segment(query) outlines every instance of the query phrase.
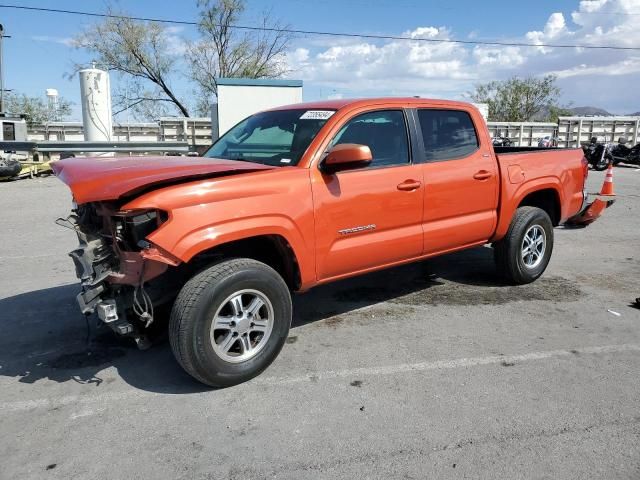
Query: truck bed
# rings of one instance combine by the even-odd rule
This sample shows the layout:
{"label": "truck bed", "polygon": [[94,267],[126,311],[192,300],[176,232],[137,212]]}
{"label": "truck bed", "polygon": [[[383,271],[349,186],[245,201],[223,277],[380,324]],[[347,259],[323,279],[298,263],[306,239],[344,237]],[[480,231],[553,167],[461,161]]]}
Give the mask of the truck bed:
{"label": "truck bed", "polygon": [[584,154],[581,148],[498,147],[494,147],[501,175],[499,218],[496,234],[496,238],[500,238],[506,233],[511,219],[517,207],[530,192],[544,190],[552,193],[556,196],[559,209],[555,224],[561,223],[578,212],[582,205],[584,197],[583,193],[585,177],[585,172],[583,162]]}
{"label": "truck bed", "polygon": [[507,147],[501,146],[494,146],[495,153],[499,155],[502,154],[518,153],[551,150],[575,150],[571,148],[548,147],[526,146],[511,146]]}

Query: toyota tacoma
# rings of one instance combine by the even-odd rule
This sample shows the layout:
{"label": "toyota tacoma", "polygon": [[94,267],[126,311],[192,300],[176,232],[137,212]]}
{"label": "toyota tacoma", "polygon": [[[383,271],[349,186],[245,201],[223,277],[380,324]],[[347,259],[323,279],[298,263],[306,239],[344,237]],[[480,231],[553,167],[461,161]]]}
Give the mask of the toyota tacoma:
{"label": "toyota tacoma", "polygon": [[148,344],[147,331],[163,309],[169,312],[168,330],[171,347],[179,364],[196,379],[215,388],[238,384],[259,374],[275,359],[286,341],[292,317],[291,294],[328,282],[485,244],[493,244],[497,268],[507,281],[517,285],[532,282],[544,273],[553,250],[554,228],[579,213],[586,203],[585,184],[588,168],[581,149],[494,147],[481,113],[471,104],[415,98],[318,101],[281,107],[252,115],[223,134],[202,157],[69,158],[53,163],[55,174],[72,189],[74,211],[62,222],[76,231],[80,246],[70,253],[82,286],[77,300],[84,314],[94,313],[117,333],[134,338],[142,348]]}

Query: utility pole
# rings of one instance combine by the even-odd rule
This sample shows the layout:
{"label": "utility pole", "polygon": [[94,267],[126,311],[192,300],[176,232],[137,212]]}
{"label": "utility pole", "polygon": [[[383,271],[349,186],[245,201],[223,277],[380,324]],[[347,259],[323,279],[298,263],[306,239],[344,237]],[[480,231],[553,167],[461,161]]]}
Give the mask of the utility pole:
{"label": "utility pole", "polygon": [[3,53],[3,38],[11,38],[10,36],[4,35],[4,28],[2,24],[0,24],[0,114],[4,113],[4,95],[5,91],[4,84],[4,74]]}

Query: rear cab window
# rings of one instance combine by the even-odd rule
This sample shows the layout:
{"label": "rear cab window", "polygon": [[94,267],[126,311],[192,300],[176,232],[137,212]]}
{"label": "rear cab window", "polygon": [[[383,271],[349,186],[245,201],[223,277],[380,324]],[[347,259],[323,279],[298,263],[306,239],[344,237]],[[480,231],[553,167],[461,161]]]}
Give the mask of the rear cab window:
{"label": "rear cab window", "polygon": [[427,162],[460,159],[468,156],[479,149],[478,137],[471,117],[468,112],[460,110],[428,109],[417,109],[417,113],[424,146],[424,157]]}

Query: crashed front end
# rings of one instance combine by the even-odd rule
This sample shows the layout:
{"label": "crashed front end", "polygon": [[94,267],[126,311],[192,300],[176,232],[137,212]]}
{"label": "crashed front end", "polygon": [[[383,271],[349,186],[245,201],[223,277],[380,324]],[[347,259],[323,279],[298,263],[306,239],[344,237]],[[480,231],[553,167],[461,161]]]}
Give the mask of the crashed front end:
{"label": "crashed front end", "polygon": [[162,305],[171,299],[174,291],[165,274],[169,268],[179,266],[179,260],[150,243],[146,238],[168,220],[167,213],[157,210],[131,211],[120,211],[115,204],[104,202],[91,202],[74,207],[71,215],[64,219],[58,219],[57,224],[73,229],[78,236],[79,246],[69,253],[74,262],[77,276],[81,284],[81,292],[76,296],[80,309],[85,316],[97,312],[98,318],[119,334],[134,338],[141,348],[148,346],[145,331],[154,320],[154,306]]}

